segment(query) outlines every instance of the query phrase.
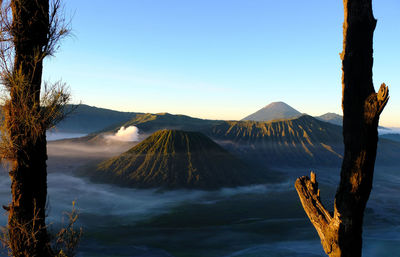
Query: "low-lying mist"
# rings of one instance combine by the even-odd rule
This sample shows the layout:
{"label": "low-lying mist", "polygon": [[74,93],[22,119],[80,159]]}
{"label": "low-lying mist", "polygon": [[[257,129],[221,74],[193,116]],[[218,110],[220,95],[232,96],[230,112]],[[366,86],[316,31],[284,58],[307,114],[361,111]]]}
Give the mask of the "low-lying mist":
{"label": "low-lying mist", "polygon": [[400,128],[396,127],[386,127],[384,128],[378,128],[379,135],[392,134],[400,134]]}
{"label": "low-lying mist", "polygon": [[48,141],[53,141],[63,139],[77,138],[81,137],[86,136],[86,134],[80,133],[75,133],[61,132],[54,130],[49,130],[51,131],[47,131],[46,136]]}

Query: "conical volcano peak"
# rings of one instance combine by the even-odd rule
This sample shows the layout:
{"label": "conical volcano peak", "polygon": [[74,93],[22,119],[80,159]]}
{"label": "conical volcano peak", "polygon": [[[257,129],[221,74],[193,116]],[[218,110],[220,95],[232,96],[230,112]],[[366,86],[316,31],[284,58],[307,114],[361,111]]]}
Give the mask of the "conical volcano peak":
{"label": "conical volcano peak", "polygon": [[301,113],[287,104],[279,101],[280,102],[272,102],[256,112],[242,119],[242,120],[263,121],[267,121],[283,119],[288,119],[298,117],[302,114]]}
{"label": "conical volcano peak", "polygon": [[236,186],[252,183],[257,181],[254,175],[247,165],[225,150],[205,135],[199,132],[190,132],[178,130],[161,130],[154,133],[142,142],[124,153],[118,156],[105,161],[96,166],[96,176],[101,177],[105,180],[126,186],[143,187],[184,188],[202,188],[207,189]]}

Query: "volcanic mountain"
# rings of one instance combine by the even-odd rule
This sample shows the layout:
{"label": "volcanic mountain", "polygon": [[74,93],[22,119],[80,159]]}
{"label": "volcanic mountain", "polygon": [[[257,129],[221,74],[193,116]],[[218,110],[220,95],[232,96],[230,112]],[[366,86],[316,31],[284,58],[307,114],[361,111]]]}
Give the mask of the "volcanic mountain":
{"label": "volcanic mountain", "polygon": [[308,115],[304,115],[298,118],[283,120],[266,122],[244,121],[227,121],[216,126],[207,134],[227,149],[246,160],[250,162],[272,167],[291,166],[330,165],[335,165],[340,164],[343,150],[342,135],[341,127],[325,122],[320,121]]}
{"label": "volcanic mountain", "polygon": [[[220,144],[226,149],[248,162],[260,166],[267,166],[273,168],[277,168],[286,166],[295,167],[306,167],[337,166],[341,164],[344,150],[342,131],[342,127],[337,125],[322,121],[308,115],[304,115],[298,118],[283,120],[266,122],[244,121],[225,121],[215,126],[206,134],[215,141]],[[377,164],[382,165],[399,165],[400,143],[382,138],[379,141],[377,157]]]}
{"label": "volcanic mountain", "polygon": [[284,119],[288,119],[298,117],[302,114],[301,113],[290,106],[283,102],[274,102],[270,104],[261,109],[254,113],[242,119],[244,121],[248,120],[253,121],[267,121]]}
{"label": "volcanic mountain", "polygon": [[102,180],[126,186],[139,187],[186,188],[195,188],[212,189],[222,187],[229,187],[253,183],[259,178],[245,163],[238,159],[200,132],[188,132],[176,130],[161,130],[154,133],[146,139],[126,152],[118,156],[102,162],[98,164],[93,175]]}

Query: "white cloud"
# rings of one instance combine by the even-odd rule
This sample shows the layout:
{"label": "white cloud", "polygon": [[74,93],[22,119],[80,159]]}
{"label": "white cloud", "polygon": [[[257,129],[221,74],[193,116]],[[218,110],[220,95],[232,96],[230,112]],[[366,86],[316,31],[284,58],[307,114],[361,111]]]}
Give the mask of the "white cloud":
{"label": "white cloud", "polygon": [[139,141],[139,129],[135,126],[130,126],[126,128],[125,127],[121,127],[114,135],[108,135],[104,137],[107,139],[108,139],[120,141],[127,141],[125,142],[132,141]]}

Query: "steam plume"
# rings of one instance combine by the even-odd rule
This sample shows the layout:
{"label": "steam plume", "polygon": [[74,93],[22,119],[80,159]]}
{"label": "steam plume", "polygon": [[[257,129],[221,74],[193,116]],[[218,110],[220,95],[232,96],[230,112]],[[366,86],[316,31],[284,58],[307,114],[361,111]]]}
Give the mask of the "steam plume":
{"label": "steam plume", "polygon": [[138,136],[139,138],[139,133],[138,135],[139,129],[135,126],[130,126],[126,128],[125,127],[121,127],[114,135],[107,135],[106,138],[109,139],[113,140],[129,142],[127,141],[139,141]]}

